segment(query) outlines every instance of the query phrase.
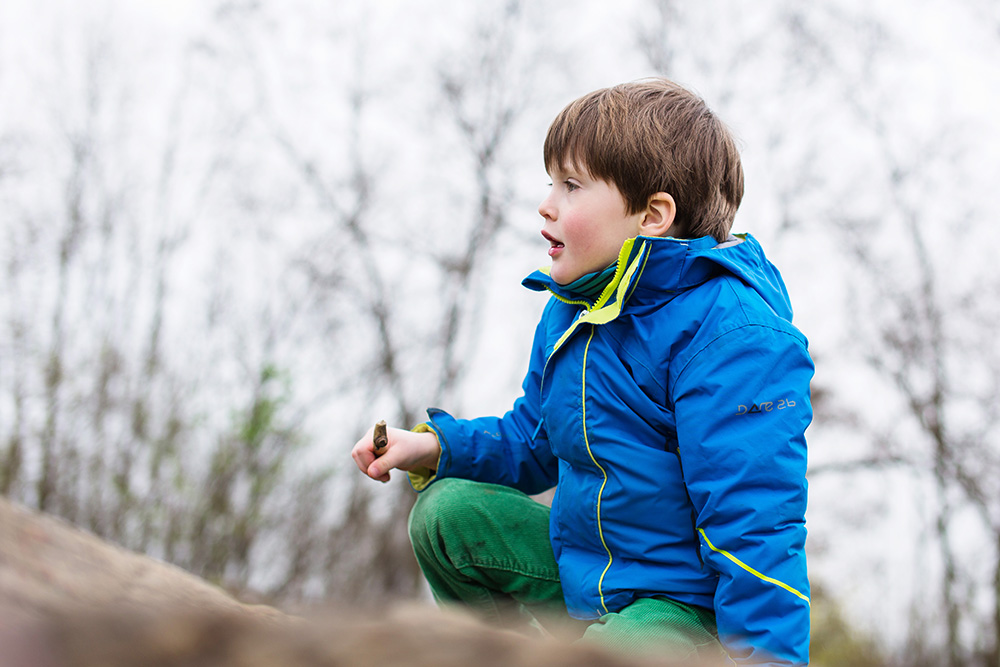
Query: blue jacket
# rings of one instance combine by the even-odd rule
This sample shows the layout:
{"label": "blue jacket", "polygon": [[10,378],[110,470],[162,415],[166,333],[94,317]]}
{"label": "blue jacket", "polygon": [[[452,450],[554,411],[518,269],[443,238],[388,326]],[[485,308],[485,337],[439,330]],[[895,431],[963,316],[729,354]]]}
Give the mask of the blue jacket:
{"label": "blue jacket", "polygon": [[552,293],[535,334],[523,395],[505,416],[460,420],[432,408],[429,425],[438,436],[442,451],[436,478],[457,477],[503,484],[534,494],[558,484],[552,505],[550,534],[568,609],[575,618],[592,619],[621,609],[638,598],[659,595],[715,610],[720,637],[734,661],[803,664],[808,662],[809,606],[804,517],[807,499],[805,430],[812,417],[809,388],[813,370],[805,338],[791,323],[792,311],[782,278],[749,234],[720,245],[709,237],[692,240],[640,237],[623,245],[614,278],[594,304],[572,296],[540,270],[523,281],[528,288]]}

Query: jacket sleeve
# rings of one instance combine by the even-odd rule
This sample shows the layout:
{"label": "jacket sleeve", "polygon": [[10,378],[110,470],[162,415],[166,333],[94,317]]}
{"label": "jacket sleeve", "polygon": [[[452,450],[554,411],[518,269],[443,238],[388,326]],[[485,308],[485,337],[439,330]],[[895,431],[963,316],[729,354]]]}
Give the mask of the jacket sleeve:
{"label": "jacket sleeve", "polygon": [[[441,448],[441,453],[436,474],[428,483],[444,477],[456,477],[511,486],[531,495],[555,486],[558,474],[558,463],[549,446],[543,429],[540,425],[540,385],[545,362],[545,314],[535,331],[528,371],[522,385],[523,394],[515,402],[511,410],[501,417],[482,417],[474,419],[458,419],[443,411],[433,408],[428,410],[429,420],[425,425],[437,435]],[[414,489],[421,490],[427,486],[414,481]]]}
{"label": "jacket sleeve", "polygon": [[748,325],[719,336],[693,357],[679,373],[672,392],[683,475],[694,507],[702,560],[719,576],[714,603],[720,639],[737,664],[808,665],[810,606],[805,547],[805,515],[807,495],[805,430],[813,417],[808,388],[814,369],[803,339],[795,332],[762,325]]}

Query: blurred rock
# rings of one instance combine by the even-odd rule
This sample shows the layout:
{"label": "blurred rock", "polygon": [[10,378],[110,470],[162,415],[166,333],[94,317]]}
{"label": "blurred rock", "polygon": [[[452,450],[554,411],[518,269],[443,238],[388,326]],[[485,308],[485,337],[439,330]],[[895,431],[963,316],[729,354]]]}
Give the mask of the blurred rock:
{"label": "blurred rock", "polygon": [[290,615],[264,605],[244,605],[219,589],[175,567],[108,544],[59,520],[35,513],[0,498],[0,667],[459,667],[633,667],[683,664],[622,656],[553,637],[530,638],[510,630],[489,627],[465,613],[440,610],[429,604],[410,603],[309,613],[309,618]]}
{"label": "blurred rock", "polygon": [[124,611],[163,607],[168,608],[241,613],[268,618],[279,618],[284,615],[272,608],[261,605],[243,605],[222,590],[174,566],[114,546],[61,520],[29,510],[0,497],[0,628],[18,619],[44,618],[52,613],[99,608],[112,608]]}

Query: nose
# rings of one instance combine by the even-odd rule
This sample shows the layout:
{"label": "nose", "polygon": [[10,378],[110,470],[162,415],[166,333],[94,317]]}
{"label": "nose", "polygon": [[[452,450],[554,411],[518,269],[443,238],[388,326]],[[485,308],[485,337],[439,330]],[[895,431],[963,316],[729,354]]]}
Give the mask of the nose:
{"label": "nose", "polygon": [[556,217],[556,209],[553,200],[551,191],[540,203],[538,207],[538,211],[541,216],[547,220],[554,220]]}

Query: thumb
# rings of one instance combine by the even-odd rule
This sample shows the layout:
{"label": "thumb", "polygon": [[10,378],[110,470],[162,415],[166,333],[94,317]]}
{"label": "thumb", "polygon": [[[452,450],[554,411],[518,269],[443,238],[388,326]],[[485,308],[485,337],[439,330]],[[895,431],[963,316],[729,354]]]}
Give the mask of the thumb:
{"label": "thumb", "polygon": [[374,460],[369,466],[367,470],[368,476],[378,481],[387,482],[390,480],[390,476],[389,471],[395,467],[391,450],[389,450]]}

